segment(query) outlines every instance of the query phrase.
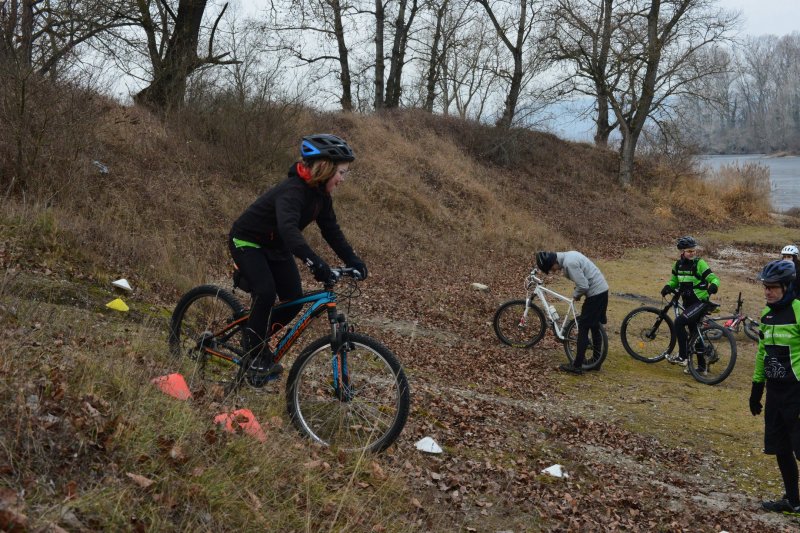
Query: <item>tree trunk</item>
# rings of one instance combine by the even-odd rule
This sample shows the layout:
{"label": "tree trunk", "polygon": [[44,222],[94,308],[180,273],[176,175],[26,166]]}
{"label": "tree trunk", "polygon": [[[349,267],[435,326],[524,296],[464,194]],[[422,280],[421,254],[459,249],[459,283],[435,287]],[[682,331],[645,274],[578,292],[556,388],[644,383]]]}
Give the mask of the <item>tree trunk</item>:
{"label": "tree trunk", "polygon": [[514,71],[505,103],[503,114],[497,122],[496,126],[507,129],[511,127],[514,117],[519,96],[521,89],[522,73],[522,58],[521,49],[517,48],[513,53],[514,61]]}
{"label": "tree trunk", "polygon": [[401,81],[402,77],[402,72],[405,62],[404,58],[407,46],[408,34],[412,23],[417,11],[417,1],[414,0],[410,9],[409,18],[407,22],[405,20],[406,9],[408,0],[400,0],[399,9],[395,25],[395,29],[389,77],[387,81],[385,105],[389,108],[395,108],[399,107],[402,87]]}
{"label": "tree trunk", "polygon": [[599,91],[596,100],[598,109],[596,119],[595,118],[596,128],[594,138],[594,142],[597,147],[604,148],[608,147],[608,139],[613,128],[609,124],[609,104],[607,96]]}
{"label": "tree trunk", "polygon": [[34,17],[33,8],[35,0],[23,0],[21,18],[21,38],[19,48],[19,60],[21,65],[25,68],[31,68],[33,60],[32,56],[33,44],[33,33]]}
{"label": "tree trunk", "polygon": [[444,14],[447,12],[448,0],[444,0],[436,14],[436,26],[431,49],[431,55],[426,80],[426,100],[422,108],[432,114],[436,94],[435,90],[440,59],[439,46],[442,36],[442,27]]}
{"label": "tree trunk", "polygon": [[342,95],[340,100],[343,111],[353,111],[353,106],[352,99],[351,78],[348,55],[349,52],[344,38],[344,34],[342,16],[342,9],[339,0],[331,0],[334,16],[334,31],[336,38],[339,52],[340,72],[340,79],[342,86]]}
{"label": "tree trunk", "polygon": [[622,129],[623,133],[623,138],[620,150],[619,181],[625,187],[631,186],[634,172],[634,158],[639,135],[633,132]]}
{"label": "tree trunk", "polygon": [[375,92],[374,90],[375,109],[381,109],[384,105],[383,95],[384,91],[384,73],[385,69],[384,58],[384,38],[385,16],[383,5],[383,0],[375,0],[376,35],[375,36]]}
{"label": "tree trunk", "polygon": [[134,102],[161,111],[179,108],[183,103],[188,78],[200,65],[197,53],[199,38],[200,27],[207,0],[180,0],[174,30],[168,42],[164,60],[158,65],[154,65],[154,75],[151,84],[135,95]]}

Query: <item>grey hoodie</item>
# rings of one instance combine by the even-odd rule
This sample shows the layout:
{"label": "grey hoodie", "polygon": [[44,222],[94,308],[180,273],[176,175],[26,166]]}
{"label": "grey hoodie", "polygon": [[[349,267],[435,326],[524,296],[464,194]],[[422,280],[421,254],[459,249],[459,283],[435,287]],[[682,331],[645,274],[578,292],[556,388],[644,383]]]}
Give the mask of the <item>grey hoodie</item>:
{"label": "grey hoodie", "polygon": [[576,251],[568,251],[566,252],[556,252],[556,258],[557,262],[562,268],[566,277],[575,283],[575,287],[573,299],[578,299],[583,296],[591,297],[600,294],[609,290],[609,287],[603,275],[594,263],[581,253]]}

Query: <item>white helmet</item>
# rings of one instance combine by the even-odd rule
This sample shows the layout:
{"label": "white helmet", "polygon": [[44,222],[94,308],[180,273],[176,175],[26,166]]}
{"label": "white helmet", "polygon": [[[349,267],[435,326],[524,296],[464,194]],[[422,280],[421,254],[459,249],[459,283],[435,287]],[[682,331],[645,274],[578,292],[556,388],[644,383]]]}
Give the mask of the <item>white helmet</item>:
{"label": "white helmet", "polygon": [[781,255],[791,255],[797,257],[799,253],[800,255],[800,250],[798,250],[798,247],[794,245],[787,245],[783,249],[782,248]]}

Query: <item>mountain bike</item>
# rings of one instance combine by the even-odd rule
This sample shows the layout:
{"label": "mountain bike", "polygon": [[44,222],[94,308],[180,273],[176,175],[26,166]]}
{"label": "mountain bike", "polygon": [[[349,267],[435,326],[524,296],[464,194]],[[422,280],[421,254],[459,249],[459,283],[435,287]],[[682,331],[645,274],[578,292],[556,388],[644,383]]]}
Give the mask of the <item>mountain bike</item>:
{"label": "mountain bike", "polygon": [[[293,424],[300,432],[318,443],[347,450],[381,451],[391,445],[402,431],[410,410],[410,391],[408,381],[398,358],[379,341],[355,331],[338,307],[339,301],[351,299],[361,294],[356,284],[361,275],[353,268],[336,268],[330,281],[324,284],[324,289],[304,293],[302,297],[276,305],[273,309],[295,306],[308,306],[293,325],[287,326],[274,348],[275,362],[283,358],[315,319],[326,316],[331,333],[306,344],[292,366],[285,387],[286,408]],[[171,319],[169,342],[172,355],[188,362],[190,380],[208,384],[222,390],[226,396],[246,390],[245,384],[255,391],[265,386],[270,379],[251,375],[247,371],[254,354],[245,352],[242,338],[250,312],[231,291],[212,285],[201,285],[187,292],[177,304]],[[347,281],[337,293],[333,287],[341,281]],[[248,401],[256,401],[258,396],[251,394]]]}
{"label": "mountain bike", "polygon": [[[668,315],[671,308],[676,318],[684,310],[679,301],[680,293],[674,292],[672,297],[663,308],[644,306],[633,310],[623,319],[620,330],[622,344],[629,355],[638,360],[648,363],[654,363],[671,356],[677,341],[673,319]],[[698,321],[689,335],[687,357],[687,368],[695,380],[704,384],[715,385],[726,379],[732,371],[736,362],[737,348],[733,333],[706,316]],[[709,303],[703,311],[704,315],[717,308],[717,304]]]}
{"label": "mountain bike", "polygon": [[[746,336],[752,340],[759,341],[759,322],[742,313],[742,308],[743,302],[741,292],[740,292],[737,299],[737,306],[735,312],[730,315],[725,315],[709,317],[726,328],[736,333],[743,329]],[[707,334],[712,340],[716,340],[720,338],[718,330],[710,330]]]}
{"label": "mountain bike", "polygon": [[[507,301],[500,305],[493,317],[493,328],[500,341],[507,345],[518,348],[530,348],[543,338],[547,325],[551,327],[554,334],[563,344],[569,362],[573,363],[577,349],[577,317],[573,299],[560,294],[544,286],[543,280],[537,276],[538,269],[534,267],[525,279],[526,298]],[[608,339],[604,327],[600,325],[602,346],[596,347],[590,337],[585,361],[582,367],[585,371],[597,368],[602,364],[608,354]],[[554,305],[549,302],[548,298],[556,299],[568,305],[565,317],[560,317]],[[540,306],[534,302],[534,298],[539,301]]]}

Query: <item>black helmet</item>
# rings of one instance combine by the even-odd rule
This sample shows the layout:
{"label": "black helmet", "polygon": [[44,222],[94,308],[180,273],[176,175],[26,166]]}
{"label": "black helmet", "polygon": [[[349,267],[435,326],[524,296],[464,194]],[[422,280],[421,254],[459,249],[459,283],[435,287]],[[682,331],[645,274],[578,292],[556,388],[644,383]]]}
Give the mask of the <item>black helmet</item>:
{"label": "black helmet", "polygon": [[536,263],[539,270],[547,274],[555,263],[557,258],[554,252],[539,251],[536,255]]}
{"label": "black helmet", "polygon": [[692,248],[696,248],[698,245],[697,241],[691,236],[683,236],[678,239],[676,245],[678,250],[683,250]]}
{"label": "black helmet", "polygon": [[784,260],[775,260],[766,265],[759,276],[759,280],[764,283],[778,283],[785,286],[795,280],[796,274],[794,263],[792,261]]}
{"label": "black helmet", "polygon": [[344,140],[337,136],[329,134],[317,134],[303,137],[300,148],[300,154],[303,160],[310,161],[322,158],[328,159],[335,162],[349,162],[355,160],[355,156],[351,148]]}

